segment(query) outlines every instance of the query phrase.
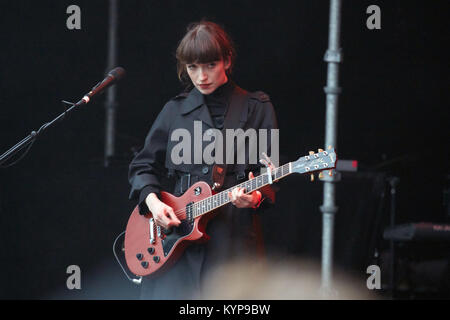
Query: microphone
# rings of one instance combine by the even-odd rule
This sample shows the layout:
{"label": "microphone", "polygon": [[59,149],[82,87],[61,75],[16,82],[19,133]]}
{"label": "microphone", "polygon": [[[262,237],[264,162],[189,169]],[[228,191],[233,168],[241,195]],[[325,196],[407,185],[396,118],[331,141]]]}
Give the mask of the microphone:
{"label": "microphone", "polygon": [[74,105],[77,107],[88,103],[93,97],[102,92],[108,87],[112,85],[124,77],[126,72],[124,71],[126,70],[121,67],[116,67],[108,73],[107,77],[100,82],[95,86],[93,87],[89,93],[85,94],[83,98],[78,102]]}

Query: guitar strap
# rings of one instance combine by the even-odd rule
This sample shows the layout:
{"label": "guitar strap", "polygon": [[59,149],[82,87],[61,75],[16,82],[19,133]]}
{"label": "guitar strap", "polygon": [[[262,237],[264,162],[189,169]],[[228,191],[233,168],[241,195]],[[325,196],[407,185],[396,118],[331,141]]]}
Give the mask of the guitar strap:
{"label": "guitar strap", "polygon": [[[233,129],[242,128],[245,124],[244,120],[241,120],[241,117],[244,112],[248,112],[248,101],[250,94],[246,91],[236,86],[230,102],[224,122],[224,126],[222,130],[223,142],[223,152],[224,164],[217,164],[213,166],[212,174],[213,186],[214,190],[222,188],[227,171],[231,173],[232,172],[237,174],[244,173],[242,178],[246,178],[245,176],[244,165],[240,165],[236,164],[236,152],[234,159],[230,159],[226,153],[226,129]],[[252,226],[254,230],[255,236],[256,253],[258,257],[262,258],[265,257],[265,251],[260,218],[258,214],[252,214]]]}
{"label": "guitar strap", "polygon": [[[249,96],[248,92],[235,85],[235,87],[227,109],[224,121],[224,126],[222,130],[223,144],[223,154],[224,164],[214,164],[212,172],[212,178],[214,189],[218,189],[222,188],[227,172],[235,172],[235,156],[233,160],[229,158],[226,152],[226,147],[227,143],[226,138],[226,129],[233,129],[242,128],[244,124],[241,118],[243,112],[247,111],[243,109],[247,107],[247,103]],[[215,147],[217,147],[217,138]]]}

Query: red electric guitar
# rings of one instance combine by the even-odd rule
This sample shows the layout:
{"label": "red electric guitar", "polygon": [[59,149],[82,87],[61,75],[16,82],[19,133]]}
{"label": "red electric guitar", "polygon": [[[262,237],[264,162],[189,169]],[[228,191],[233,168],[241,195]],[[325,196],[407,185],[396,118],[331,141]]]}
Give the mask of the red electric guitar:
{"label": "red electric guitar", "polygon": [[166,269],[175,262],[189,244],[207,241],[209,237],[205,232],[207,222],[213,216],[209,213],[230,202],[228,192],[237,187],[245,188],[246,193],[250,193],[286,176],[292,173],[310,174],[313,180],[313,173],[326,170],[331,176],[337,160],[334,149],[329,148],[326,152],[320,149],[318,153],[311,152],[308,156],[301,157],[297,161],[288,163],[277,168],[268,169],[265,173],[221,192],[215,193],[206,182],[200,181],[191,186],[182,196],[178,197],[166,192],[161,191],[161,201],[173,208],[181,223],[178,227],[173,227],[169,230],[165,230],[156,224],[151,213],[140,216],[138,206],[134,209],[127,224],[125,236],[125,258],[130,271],[134,274],[140,276],[154,275]]}

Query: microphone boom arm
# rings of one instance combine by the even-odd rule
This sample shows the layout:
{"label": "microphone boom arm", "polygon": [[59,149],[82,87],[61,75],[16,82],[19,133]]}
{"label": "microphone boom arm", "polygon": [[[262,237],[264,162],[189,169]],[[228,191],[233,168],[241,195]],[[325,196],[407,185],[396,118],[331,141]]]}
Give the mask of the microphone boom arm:
{"label": "microphone boom arm", "polygon": [[[51,121],[46,123],[40,127],[37,131],[32,131],[28,136],[23,139],[0,156],[0,168],[6,168],[11,166],[15,164],[21,160],[27,153],[30,149],[33,144],[36,140],[42,133],[46,129],[52,125],[56,122],[65,118],[65,116],[75,108],[88,103],[91,98],[119,80],[125,75],[125,71],[122,67],[117,67],[109,72],[107,77],[102,81],[92,88],[92,90],[87,94],[79,101],[75,103],[68,102],[63,100],[63,103],[71,105],[72,106]],[[19,159],[8,165],[2,165],[7,161],[27,146],[28,147]]]}

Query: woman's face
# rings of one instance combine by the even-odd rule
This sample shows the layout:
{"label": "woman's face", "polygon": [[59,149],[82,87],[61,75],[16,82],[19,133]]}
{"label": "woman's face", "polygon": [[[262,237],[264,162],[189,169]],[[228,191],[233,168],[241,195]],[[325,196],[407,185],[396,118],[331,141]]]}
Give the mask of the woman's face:
{"label": "woman's face", "polygon": [[192,63],[186,65],[187,72],[191,80],[194,85],[201,93],[206,95],[210,94],[223,84],[227,82],[228,79],[226,74],[226,70],[230,67],[229,61],[225,62],[223,60],[220,60],[207,63]]}

